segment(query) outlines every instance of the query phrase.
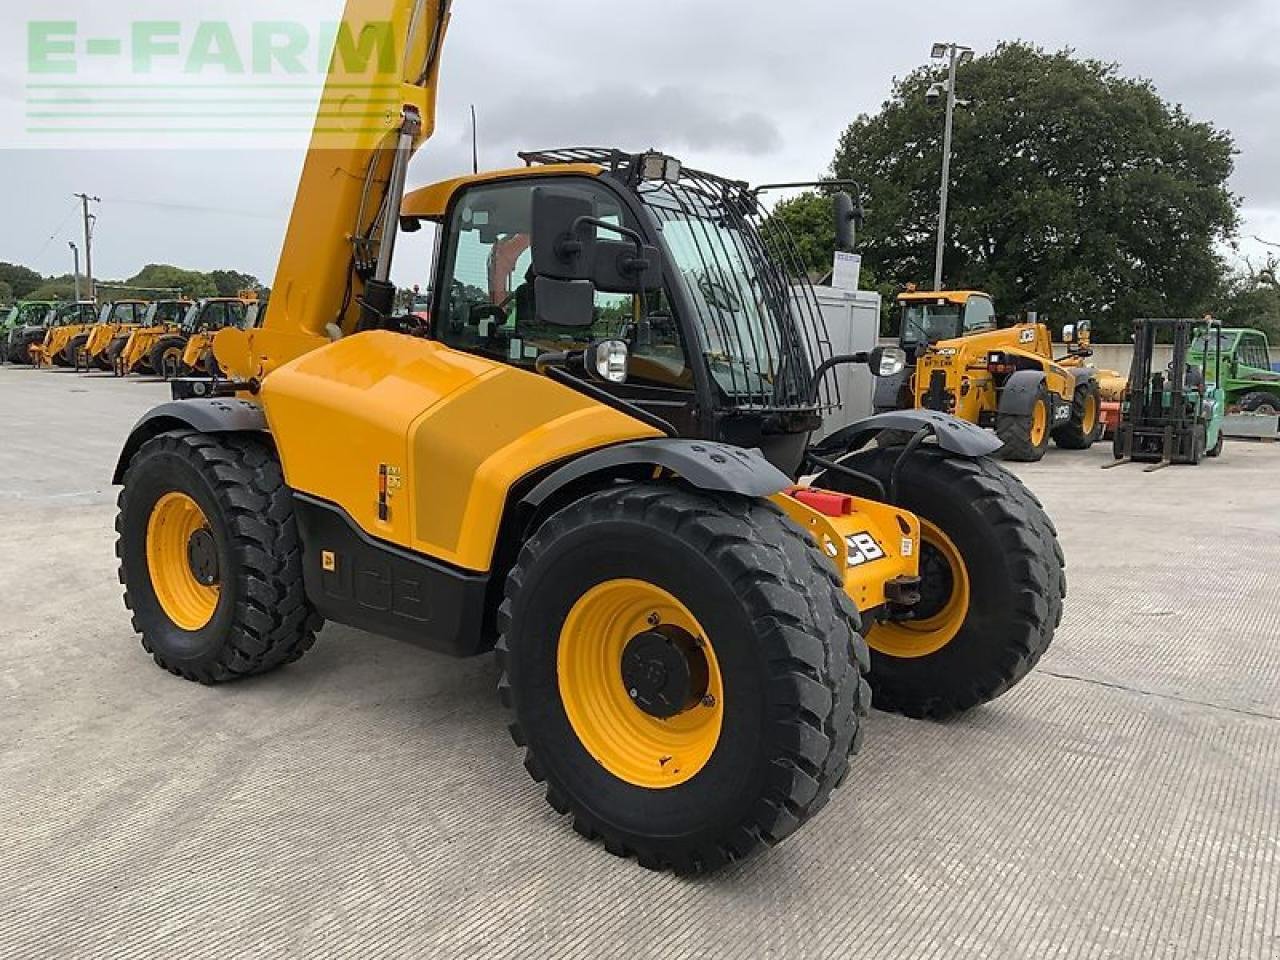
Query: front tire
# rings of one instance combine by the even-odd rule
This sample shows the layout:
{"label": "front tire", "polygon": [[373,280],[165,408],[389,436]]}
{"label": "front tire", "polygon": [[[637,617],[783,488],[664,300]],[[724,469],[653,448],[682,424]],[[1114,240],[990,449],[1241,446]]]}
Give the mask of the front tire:
{"label": "front tire", "polygon": [[1036,462],[1043,458],[1048,448],[1053,417],[1053,408],[1047,388],[1042,383],[1027,414],[998,413],[996,432],[1004,445],[998,453],[1003,459],[1018,462]]}
{"label": "front tire", "polygon": [[1082,450],[1090,448],[1099,435],[1101,404],[1100,388],[1096,380],[1090,380],[1076,388],[1073,397],[1070,420],[1053,432],[1053,439],[1059,448],[1074,450]]}
{"label": "front tire", "polygon": [[210,435],[178,430],[149,439],[131,460],[119,500],[116,552],[134,629],[159,666],[191,681],[212,684],[263,673],[299,658],[311,647],[322,621],[306,597],[303,581],[302,552],[290,495],[273,449],[261,439],[244,435]]}
{"label": "front tire", "polygon": [[[914,452],[903,464],[898,487],[900,504],[920,517],[925,541],[921,551],[922,598],[916,620],[872,624],[865,633],[871,650],[871,683],[876,708],[920,718],[945,719],[1001,696],[1027,675],[1047,649],[1060,621],[1066,589],[1063,555],[1053,526],[1036,497],[1012,474],[990,458],[958,458],[928,446]],[[887,486],[900,449],[865,450],[842,460],[842,464],[874,476]],[[857,494],[852,478],[828,472],[817,480],[818,485]]]}
{"label": "front tire", "polygon": [[[509,578],[499,616],[500,695],[513,716],[511,735],[526,751],[525,765],[557,812],[571,814],[575,830],[619,856],[634,856],[644,867],[696,874],[741,858],[761,843],[776,844],[818,811],[847,771],[869,703],[869,690],[860,675],[867,662],[857,614],[832,566],[804,534],[767,501],[706,495],[668,486],[640,485],[594,493],[552,515],[529,537]],[[681,678],[673,692],[653,693],[669,677]]]}
{"label": "front tire", "polygon": [[183,337],[163,337],[155,344],[149,352],[147,362],[152,372],[166,379],[176,376],[180,370],[182,363],[182,356],[185,344]]}

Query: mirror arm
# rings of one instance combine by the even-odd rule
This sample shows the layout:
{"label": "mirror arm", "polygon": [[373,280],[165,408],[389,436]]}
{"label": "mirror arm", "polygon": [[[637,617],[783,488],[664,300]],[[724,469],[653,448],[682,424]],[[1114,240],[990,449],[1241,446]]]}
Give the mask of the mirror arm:
{"label": "mirror arm", "polygon": [[[627,266],[634,267],[639,266],[637,273],[642,272],[649,262],[643,257],[644,247],[644,239],[638,231],[594,217],[580,216],[573,223],[572,232],[575,237],[582,226],[591,226],[615,233],[631,241],[636,249],[636,258]],[[581,246],[580,241],[563,241],[564,249],[569,244],[576,243],[580,252]]]}
{"label": "mirror arm", "polygon": [[808,402],[812,404],[817,402],[819,388],[822,380],[829,371],[838,365],[867,363],[871,354],[864,351],[852,354],[834,356],[826,360],[818,366],[811,377],[807,393]]}

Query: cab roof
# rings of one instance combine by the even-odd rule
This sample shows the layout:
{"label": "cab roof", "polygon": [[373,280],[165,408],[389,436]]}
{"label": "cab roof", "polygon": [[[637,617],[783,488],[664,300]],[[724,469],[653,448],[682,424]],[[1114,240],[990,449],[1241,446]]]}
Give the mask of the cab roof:
{"label": "cab roof", "polygon": [[953,303],[965,304],[973,296],[991,299],[987,292],[972,290],[957,290],[925,291],[917,290],[915,291],[904,291],[898,295],[897,300],[901,302],[925,301],[943,299]]}
{"label": "cab roof", "polygon": [[606,169],[599,164],[565,162],[511,168],[458,177],[438,182],[409,192],[404,197],[401,214],[405,217],[433,220],[442,220],[455,194],[462,189],[476,184],[509,179],[571,175],[600,176]]}

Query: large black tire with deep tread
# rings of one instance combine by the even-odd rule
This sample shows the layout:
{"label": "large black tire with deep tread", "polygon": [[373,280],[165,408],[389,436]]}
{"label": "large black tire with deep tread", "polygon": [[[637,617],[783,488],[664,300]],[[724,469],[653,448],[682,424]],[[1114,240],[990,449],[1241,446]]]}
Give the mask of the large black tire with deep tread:
{"label": "large black tire with deep tread", "polygon": [[[572,815],[575,830],[619,856],[633,857],[646,868],[689,874],[711,870],[747,855],[755,846],[780,842],[825,805],[861,742],[861,723],[870,705],[870,691],[862,676],[869,663],[858,614],[831,565],[809,537],[767,501],[696,492],[672,485],[639,484],[591,494],[551,515],[528,538],[508,579],[499,617],[500,698],[512,715],[510,731],[534,780],[546,783],[546,799],[559,813]],[[752,662],[759,702],[742,699],[749,685],[732,690],[726,673],[726,707],[736,696],[754,706],[746,712],[748,730],[727,720],[708,765],[684,784],[661,790],[645,789],[616,778],[587,754],[567,721],[554,673],[560,606],[629,567],[631,573],[672,589],[705,626],[719,657],[728,644]],[[548,585],[566,574],[573,579],[562,597],[548,596]],[[705,618],[742,627],[725,635],[708,626]]]}
{"label": "large black tire with deep tread", "polygon": [[[953,541],[966,562],[972,585],[970,611],[959,633],[947,646],[928,656],[911,659],[895,658],[872,649],[870,679],[876,708],[920,718],[946,719],[1001,696],[1029,673],[1047,649],[1061,620],[1066,589],[1065,562],[1055,528],[1039,500],[1018,478],[989,457],[973,459],[951,456],[931,446],[915,450],[903,465],[899,489],[902,506],[937,525]],[[888,484],[892,468],[902,448],[867,449],[841,461]],[[849,478],[829,473],[818,478],[817,485],[856,493]]]}
{"label": "large black tire with deep tread", "polygon": [[[148,353],[147,364],[152,372],[167,379],[172,375],[180,374],[182,351],[185,345],[185,338],[177,335],[169,335],[161,338],[156,342]],[[176,351],[176,362],[166,363],[166,354],[169,361],[173,361]]]}
{"label": "large black tire with deep tread", "polygon": [[32,365],[33,362],[30,355],[30,348],[37,340],[28,335],[12,338],[8,345],[8,362],[18,365]]}
{"label": "large black tire with deep tread", "polygon": [[1036,462],[1042,459],[1048,448],[1053,420],[1053,405],[1047,389],[1042,384],[1033,403],[1043,404],[1046,414],[1046,429],[1041,443],[1037,445],[1031,441],[1032,414],[1020,415],[1001,413],[997,416],[996,432],[1003,445],[998,454],[1005,460],[1017,462]]}
{"label": "large black tire with deep tread", "polygon": [[1256,412],[1262,409],[1268,409],[1280,414],[1280,392],[1266,391],[1253,391],[1241,396],[1239,407],[1246,412]]}
{"label": "large black tire with deep tread", "polygon": [[[240,434],[212,435],[176,430],[148,440],[132,458],[118,502],[116,550],[126,606],[132,613],[132,625],[159,666],[190,681],[212,684],[260,674],[300,658],[312,646],[323,621],[308,600],[304,589],[302,548],[289,492],[273,447],[261,438]],[[177,489],[196,500],[208,520],[218,547],[222,576],[221,597],[209,625],[197,632],[182,631],[165,615],[151,587],[146,558],[146,530],[152,507],[160,495]]]}
{"label": "large black tire with deep tread", "polygon": [[65,349],[65,358],[68,366],[76,367],[80,367],[80,356],[81,352],[86,346],[89,338],[88,334],[81,334],[72,338],[67,345]]}
{"label": "large black tire with deep tread", "polygon": [[[1059,448],[1073,450],[1089,449],[1098,437],[1102,423],[1101,418],[1101,399],[1100,388],[1096,379],[1091,379],[1077,386],[1073,394],[1071,416],[1068,422],[1057,428],[1052,434],[1053,439]],[[1094,400],[1095,422],[1091,431],[1085,431],[1083,425],[1086,403],[1091,396]]]}

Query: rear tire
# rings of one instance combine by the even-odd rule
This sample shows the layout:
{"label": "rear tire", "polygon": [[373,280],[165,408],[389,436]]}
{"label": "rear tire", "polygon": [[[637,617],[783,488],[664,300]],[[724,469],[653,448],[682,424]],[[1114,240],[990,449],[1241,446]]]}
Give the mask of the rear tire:
{"label": "rear tire", "polygon": [[1240,401],[1240,408],[1246,412],[1259,413],[1271,415],[1280,414],[1280,394],[1267,391],[1255,391],[1245,394]]}
{"label": "rear tire", "polygon": [[[116,550],[126,606],[132,613],[132,625],[159,666],[186,679],[209,685],[265,672],[300,658],[312,645],[323,622],[308,600],[304,589],[302,551],[289,491],[274,451],[265,441],[246,435],[209,435],[179,430],[147,440],[130,463],[118,504]],[[167,548],[165,498],[188,501],[201,515],[206,560],[217,571],[215,588],[186,579],[195,535],[186,544],[187,557]],[[206,609],[198,607],[210,590],[215,591]],[[184,609],[181,601],[195,597]]]}
{"label": "rear tire", "polygon": [[[908,621],[900,631],[873,624],[866,633],[871,652],[871,682],[875,707],[920,718],[945,719],[1002,695],[1028,674],[1049,646],[1061,618],[1066,589],[1064,557],[1053,524],[1032,492],[1007,470],[989,458],[968,459],[951,456],[930,446],[915,451],[903,465],[899,483],[900,504],[940,531],[960,554],[969,600],[962,624],[938,628],[939,633],[913,632]],[[899,450],[865,450],[840,461],[881,480],[887,487]],[[928,599],[931,586],[954,590],[949,570],[934,561],[945,552],[927,539],[921,555],[922,595]],[[817,479],[817,485],[859,494],[851,478],[828,472]],[[943,629],[951,637],[939,648],[923,654],[936,643]]]}
{"label": "rear tire", "polygon": [[1076,388],[1073,396],[1070,420],[1053,432],[1053,439],[1059,448],[1074,450],[1082,450],[1090,448],[1098,437],[1101,423],[1101,399],[1099,386],[1096,380],[1090,380]]}
{"label": "rear tire", "polygon": [[[848,759],[860,742],[860,723],[869,706],[869,690],[860,676],[868,661],[857,614],[833,568],[807,536],[768,501],[707,495],[669,486],[638,485],[591,494],[546,519],[528,539],[508,579],[499,617],[500,697],[514,716],[510,728],[516,743],[526,748],[525,766],[535,780],[547,783],[546,799],[559,813],[572,815],[575,830],[619,856],[634,856],[644,867],[696,874],[741,858],[761,843],[777,844],[820,809],[848,770]],[[638,752],[640,773],[610,768],[607,745],[644,743],[626,731],[635,716],[623,713],[594,751],[590,726],[570,719],[575,700],[597,682],[622,684],[612,656],[600,654],[601,682],[590,671],[566,672],[558,660],[597,632],[572,633],[575,611],[613,583],[666,591],[700,623],[722,684],[721,721],[708,752],[694,765],[674,750],[663,760],[656,745]],[[701,722],[695,712],[708,705],[694,693],[693,705],[669,723]],[[596,717],[611,695],[605,685],[582,716]],[[668,774],[681,778],[655,786],[644,779]],[[635,689],[625,706],[640,715]],[[684,768],[666,768],[673,755]]]}
{"label": "rear tire", "polygon": [[1043,458],[1048,447],[1053,419],[1053,409],[1047,389],[1042,383],[1029,413],[1022,415],[998,413],[996,432],[1004,445],[998,454],[1005,460],[1020,462],[1036,462]]}

